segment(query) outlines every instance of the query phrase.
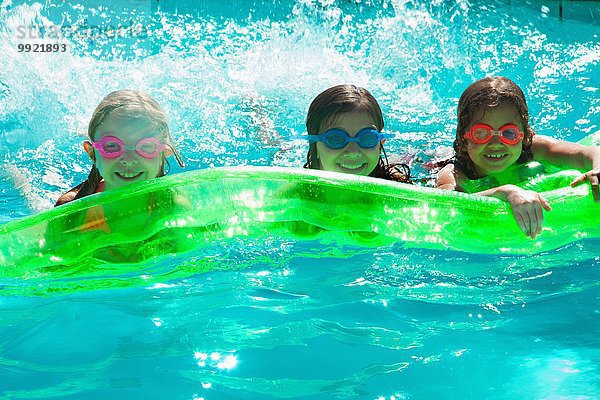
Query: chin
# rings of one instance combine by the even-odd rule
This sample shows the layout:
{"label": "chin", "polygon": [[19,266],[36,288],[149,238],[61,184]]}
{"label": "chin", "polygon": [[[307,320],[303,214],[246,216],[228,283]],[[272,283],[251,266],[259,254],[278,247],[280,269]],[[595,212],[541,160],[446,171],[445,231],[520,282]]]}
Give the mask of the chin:
{"label": "chin", "polygon": [[507,170],[505,169],[507,168],[497,168],[493,169],[486,169],[485,168],[484,175],[489,175],[500,174]]}

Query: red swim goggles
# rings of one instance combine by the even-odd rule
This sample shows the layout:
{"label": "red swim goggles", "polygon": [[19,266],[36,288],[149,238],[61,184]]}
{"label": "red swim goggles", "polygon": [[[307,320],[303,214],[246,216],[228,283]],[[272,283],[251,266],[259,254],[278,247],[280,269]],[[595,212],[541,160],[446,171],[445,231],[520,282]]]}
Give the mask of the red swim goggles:
{"label": "red swim goggles", "polygon": [[[102,156],[110,159],[119,157],[124,154],[126,149],[133,150],[125,145],[125,143],[120,139],[114,136],[107,136],[99,141],[91,143],[94,148],[99,151]],[[137,142],[134,148],[135,151],[141,156],[148,159],[153,159],[160,155],[163,151],[168,149],[169,147],[161,142],[157,139],[152,137],[147,138],[143,138]]]}
{"label": "red swim goggles", "polygon": [[480,123],[475,125],[465,134],[464,138],[470,140],[476,144],[484,144],[490,141],[493,136],[498,136],[502,142],[508,145],[515,145],[524,137],[524,133],[520,130],[518,126],[514,124],[506,124],[496,131],[489,125]]}

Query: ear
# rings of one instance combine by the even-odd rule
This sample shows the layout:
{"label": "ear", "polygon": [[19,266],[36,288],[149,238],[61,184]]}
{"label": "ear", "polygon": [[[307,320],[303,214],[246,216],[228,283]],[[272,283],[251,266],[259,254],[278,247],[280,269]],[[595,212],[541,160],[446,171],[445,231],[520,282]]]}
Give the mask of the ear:
{"label": "ear", "polygon": [[386,139],[382,139],[381,142],[382,146],[386,141]]}
{"label": "ear", "polygon": [[165,157],[169,157],[169,156],[173,155],[173,151],[169,148],[168,148],[164,150],[164,155]]}
{"label": "ear", "polygon": [[83,144],[84,149],[92,161],[95,162],[95,156],[94,149],[90,141],[86,140]]}

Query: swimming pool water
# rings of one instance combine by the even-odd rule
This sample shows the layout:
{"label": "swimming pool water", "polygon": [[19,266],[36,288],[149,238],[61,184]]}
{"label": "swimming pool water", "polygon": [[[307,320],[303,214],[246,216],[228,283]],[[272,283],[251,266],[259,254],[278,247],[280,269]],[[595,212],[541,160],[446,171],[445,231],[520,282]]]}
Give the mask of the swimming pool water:
{"label": "swimming pool water", "polygon": [[[216,244],[198,253],[175,256],[152,267],[165,281],[148,285],[127,285],[132,276],[106,276],[108,290],[84,290],[66,295],[47,293],[38,281],[2,279],[0,302],[0,397],[8,399],[54,398],[259,399],[440,399],[591,399],[600,397],[599,303],[600,241],[582,240],[552,252],[529,256],[496,256],[411,249],[400,244],[374,249],[274,237],[262,244],[240,239]],[[575,141],[598,129],[600,58],[599,26],[557,18],[540,7],[515,5],[510,2],[324,1],[301,0],[294,2],[169,2],[51,3],[2,2],[0,6],[0,154],[0,223],[49,209],[59,194],[85,178],[90,166],[81,146],[93,108],[108,92],[126,87],[145,89],[166,109],[173,134],[190,169],[229,165],[302,166],[307,145],[290,139],[304,131],[303,122],[310,100],[325,88],[338,83],[354,83],[368,88],[382,104],[387,130],[399,137],[386,143],[388,154],[416,153],[417,159],[429,159],[452,142],[457,99],[468,83],[490,74],[506,75],[521,85],[527,95],[533,127],[540,133]],[[69,46],[69,52],[52,54],[18,53],[17,44],[57,40],[53,37],[19,39],[18,26],[43,27],[49,32],[58,24],[80,26],[58,39]],[[130,29],[121,38],[108,35],[107,26],[120,24]],[[414,170],[422,178],[426,173],[415,161]],[[97,34],[84,34],[91,25]],[[182,170],[173,164],[171,174]]]}

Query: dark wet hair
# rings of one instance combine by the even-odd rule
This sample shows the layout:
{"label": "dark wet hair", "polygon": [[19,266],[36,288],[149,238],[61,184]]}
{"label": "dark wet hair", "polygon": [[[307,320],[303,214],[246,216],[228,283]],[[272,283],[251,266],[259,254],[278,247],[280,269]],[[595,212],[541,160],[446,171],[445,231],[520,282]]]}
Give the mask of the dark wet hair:
{"label": "dark wet hair", "polygon": [[454,163],[469,179],[478,179],[477,173],[474,165],[467,152],[467,140],[464,136],[478,111],[494,108],[504,103],[514,105],[520,117],[524,132],[522,153],[516,163],[523,163],[534,159],[531,151],[532,139],[535,133],[529,124],[529,113],[524,93],[516,83],[506,77],[494,76],[481,79],[468,86],[462,94],[458,104],[458,118],[456,136],[453,146],[455,151],[455,156],[450,162]]}
{"label": "dark wet hair", "polygon": [[[323,126],[339,117],[343,114],[353,112],[364,112],[370,115],[378,131],[382,131],[384,127],[383,115],[379,104],[369,91],[361,87],[346,84],[332,87],[319,94],[312,102],[309,108],[306,120],[307,133],[311,135],[320,133]],[[368,176],[403,182],[410,183],[410,168],[405,164],[389,164],[382,143],[381,146],[383,158],[380,154],[378,164]],[[317,147],[316,142],[310,143],[304,168],[313,169],[321,169],[320,163],[317,157]]]}
{"label": "dark wet hair", "polygon": [[[126,116],[134,118],[144,117],[151,121],[158,129],[161,133],[166,144],[170,149],[181,167],[185,165],[179,153],[175,148],[170,133],[167,122],[166,114],[156,101],[149,95],[143,92],[135,90],[120,90],[111,93],[104,98],[96,108],[93,114],[88,127],[88,138],[93,141],[98,128],[109,115],[114,113],[120,116]],[[85,181],[71,189],[60,197],[54,206],[58,206],[69,202],[92,194],[97,192],[102,178],[94,162],[88,177]],[[165,176],[165,164],[169,165],[167,160],[163,153],[163,159],[157,177]]]}

